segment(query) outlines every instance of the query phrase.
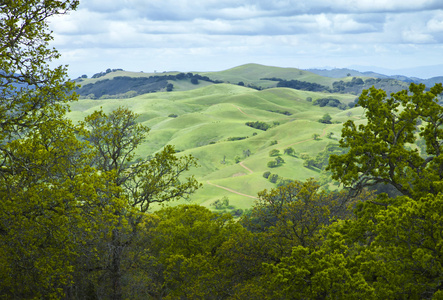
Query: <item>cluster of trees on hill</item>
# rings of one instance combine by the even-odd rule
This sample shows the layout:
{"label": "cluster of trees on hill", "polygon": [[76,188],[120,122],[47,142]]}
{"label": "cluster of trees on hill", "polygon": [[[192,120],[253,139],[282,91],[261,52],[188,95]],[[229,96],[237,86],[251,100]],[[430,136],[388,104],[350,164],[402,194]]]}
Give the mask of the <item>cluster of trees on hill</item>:
{"label": "cluster of trees on hill", "polygon": [[[119,108],[109,113],[97,110],[77,125],[65,119],[66,103],[75,99],[73,83],[68,81],[63,66],[52,70],[47,62],[58,53],[46,46],[51,37],[46,18],[77,8],[78,1],[7,1],[0,5],[2,39],[0,68],[6,72],[0,76],[0,186],[0,297],[6,299],[425,299],[443,298],[443,143],[443,107],[437,102],[443,88],[439,83],[426,92],[424,85],[411,84],[409,91],[401,91],[388,97],[385,91],[374,88],[362,92],[359,103],[365,110],[367,123],[357,125],[351,120],[345,123],[339,143],[348,152],[331,154],[326,170],[345,187],[342,191],[327,192],[314,180],[294,181],[277,188],[260,192],[253,209],[236,221],[231,214],[217,213],[196,204],[163,208],[153,213],[147,211],[152,204],[186,197],[200,186],[193,177],[183,175],[197,163],[192,156],[177,157],[171,145],[150,157],[135,159],[134,151],[143,141],[149,129],[137,123],[137,115],[125,108]],[[397,197],[370,194],[367,188],[385,183],[397,191]],[[418,138],[424,141],[421,145],[422,153],[413,147]],[[24,84],[24,88],[17,93],[15,84]],[[221,208],[230,204],[220,201]]]}
{"label": "cluster of trees on hill", "polygon": [[[173,83],[168,83],[168,81],[185,80],[189,80],[194,84],[199,84],[199,80],[215,83],[221,83],[221,81],[213,80],[206,76],[202,76],[198,74],[188,73],[181,73],[174,75],[158,75],[146,77],[117,76],[111,79],[107,79],[101,80],[93,84],[92,83],[83,85],[75,90],[80,96],[94,99],[103,98],[126,98],[130,95],[132,97],[141,94],[160,91],[165,89],[168,91],[172,91],[173,87]],[[112,71],[113,70],[107,69],[111,71],[99,73],[103,76]]]}
{"label": "cluster of trees on hill", "polygon": [[[123,69],[112,69],[108,68],[106,71],[97,73],[92,76],[91,78],[99,78],[105,76],[105,75],[110,73],[112,72],[123,71]],[[83,77],[82,75],[82,78],[86,78],[88,76]]]}
{"label": "cluster of trees on hill", "polygon": [[353,94],[358,95],[365,89],[367,89],[373,86],[376,88],[385,90],[388,94],[397,92],[407,88],[407,84],[403,82],[394,79],[388,78],[368,78],[364,80],[360,78],[353,77],[350,81],[346,81],[346,82],[342,80],[334,82],[331,90],[330,88],[330,92],[337,93],[349,93]]}
{"label": "cluster of trees on hill", "polygon": [[388,78],[383,79],[379,78],[369,78],[364,81],[360,78],[354,77],[349,81],[340,80],[333,83],[332,88],[320,84],[296,80],[286,80],[279,78],[274,77],[270,78],[261,78],[261,80],[265,80],[278,81],[277,87],[285,87],[302,90],[317,92],[344,93],[350,93],[358,95],[365,89],[367,89],[373,86],[377,88],[382,88],[388,93],[397,92],[406,88],[407,87],[406,83],[394,79]]}
{"label": "cluster of trees on hill", "polygon": [[272,127],[268,124],[264,122],[260,121],[254,121],[256,122],[249,121],[244,124],[246,125],[253,128],[265,131]]}
{"label": "cluster of trees on hill", "polygon": [[326,86],[320,85],[320,84],[303,81],[295,80],[286,80],[279,78],[271,77],[273,78],[261,78],[261,80],[265,80],[278,81],[277,86],[278,87],[285,87],[302,90],[319,92],[328,91],[330,89]]}

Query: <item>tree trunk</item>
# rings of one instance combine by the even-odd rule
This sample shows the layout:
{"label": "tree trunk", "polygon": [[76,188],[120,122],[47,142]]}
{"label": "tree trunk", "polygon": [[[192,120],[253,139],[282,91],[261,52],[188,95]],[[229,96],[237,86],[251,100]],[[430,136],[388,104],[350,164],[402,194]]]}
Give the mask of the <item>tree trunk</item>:
{"label": "tree trunk", "polygon": [[120,270],[121,265],[122,247],[119,240],[119,236],[118,230],[114,229],[112,235],[112,253],[111,272],[110,277],[111,275],[112,294],[110,298],[113,300],[122,300],[121,269]]}

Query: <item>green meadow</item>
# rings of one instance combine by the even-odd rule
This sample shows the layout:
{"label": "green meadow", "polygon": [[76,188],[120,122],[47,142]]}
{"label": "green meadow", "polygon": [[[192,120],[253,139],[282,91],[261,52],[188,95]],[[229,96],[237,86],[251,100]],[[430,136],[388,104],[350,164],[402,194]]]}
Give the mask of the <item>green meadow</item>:
{"label": "green meadow", "polygon": [[[355,95],[310,92],[286,88],[271,88],[259,90],[228,83],[216,84],[205,83],[188,87],[183,81],[181,89],[170,92],[150,93],[127,99],[81,100],[71,104],[71,111],[68,116],[75,121],[79,121],[95,110],[102,109],[109,112],[120,106],[125,106],[139,114],[139,121],[150,128],[144,143],[138,150],[137,155],[142,156],[150,155],[158,151],[168,144],[175,146],[180,155],[192,155],[198,159],[200,167],[190,172],[204,185],[191,197],[190,201],[212,208],[211,203],[225,196],[229,198],[231,207],[244,209],[251,207],[260,191],[277,187],[262,176],[264,172],[269,171],[283,178],[301,180],[319,176],[319,171],[303,167],[302,153],[314,156],[324,149],[327,144],[339,141],[342,123],[350,118],[358,120],[363,118],[363,112],[360,107],[344,110],[329,106],[321,107],[313,105],[307,98],[318,99],[332,96],[346,104],[355,100]],[[248,65],[217,73],[200,73],[213,79],[234,82],[242,81],[260,85],[260,77],[276,77],[310,81],[327,85],[331,80],[302,70],[267,67],[256,65]],[[285,164],[275,168],[268,168],[267,163],[273,159],[268,153],[273,149],[279,149]],[[273,127],[265,131],[246,126],[245,122],[265,122]],[[332,124],[324,124],[317,121],[327,112],[332,118]],[[294,157],[282,153],[286,147],[292,147],[296,153]],[[312,139],[314,134],[320,135],[317,140]],[[333,133],[330,138],[325,137],[329,133]]]}

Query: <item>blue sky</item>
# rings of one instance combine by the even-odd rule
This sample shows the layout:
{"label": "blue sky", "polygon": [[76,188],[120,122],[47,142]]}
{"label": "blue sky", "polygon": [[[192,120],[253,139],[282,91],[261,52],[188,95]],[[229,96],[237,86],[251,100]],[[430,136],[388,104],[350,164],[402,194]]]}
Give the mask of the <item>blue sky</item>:
{"label": "blue sky", "polygon": [[407,69],[423,66],[441,65],[442,73],[434,70],[414,75],[425,78],[443,74],[443,0],[437,0],[281,0],[129,0],[81,0],[77,11],[51,19],[50,27],[54,32],[53,46],[63,55],[57,64],[68,64],[71,77],[77,77],[83,74],[91,75],[109,68],[120,68],[130,71],[158,72],[167,71],[219,71],[247,63],[256,63],[273,66],[305,68],[343,67],[376,69],[376,67],[407,73]]}

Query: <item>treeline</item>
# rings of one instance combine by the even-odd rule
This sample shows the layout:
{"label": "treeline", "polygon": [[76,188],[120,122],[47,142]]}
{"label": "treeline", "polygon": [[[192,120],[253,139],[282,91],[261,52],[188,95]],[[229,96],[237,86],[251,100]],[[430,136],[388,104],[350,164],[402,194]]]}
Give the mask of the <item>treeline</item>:
{"label": "treeline", "polygon": [[329,91],[329,87],[321,85],[316,83],[306,82],[308,81],[290,80],[284,80],[280,78],[277,78],[273,77],[271,78],[262,78],[259,80],[265,80],[278,81],[277,86],[278,87],[284,87],[301,90],[312,91],[316,92]]}
{"label": "treeline", "polygon": [[[117,69],[112,69],[108,68],[106,71],[97,73],[92,76],[91,78],[99,78],[105,76],[107,74],[112,73],[110,72],[124,71],[124,70],[119,68]],[[87,76],[83,75],[82,78],[87,78]]]}
{"label": "treeline", "polygon": [[342,80],[334,82],[330,91],[334,93],[349,93],[353,94],[358,95],[365,89],[367,89],[373,86],[378,89],[384,89],[388,94],[397,92],[407,88],[408,84],[404,82],[389,78],[368,78],[364,80],[360,78],[353,77],[350,81],[344,81]]}
{"label": "treeline", "polygon": [[280,78],[272,77],[270,78],[261,78],[261,80],[265,80],[278,81],[277,87],[285,87],[294,89],[318,92],[341,93],[349,93],[358,95],[365,89],[367,89],[373,86],[384,90],[388,93],[397,92],[406,88],[407,88],[407,84],[403,82],[389,78],[380,79],[382,78],[369,78],[365,80],[360,78],[354,77],[349,81],[344,81],[342,80],[333,82],[332,87],[322,85],[305,81],[293,80],[285,80]]}
{"label": "treeline", "polygon": [[[185,80],[189,80],[194,84],[198,84],[200,80],[216,83],[220,83],[223,81],[213,80],[206,76],[202,76],[198,74],[188,73],[180,73],[175,75],[158,75],[146,77],[117,76],[111,79],[105,79],[92,83],[84,85],[77,89],[76,88],[76,93],[85,98],[97,99],[105,97],[110,98],[126,98],[130,95],[131,96],[161,91],[162,90],[173,91],[173,84],[167,81]],[[113,71],[113,70],[108,69],[109,71],[98,73],[103,75],[92,78],[97,78],[105,75]]]}

